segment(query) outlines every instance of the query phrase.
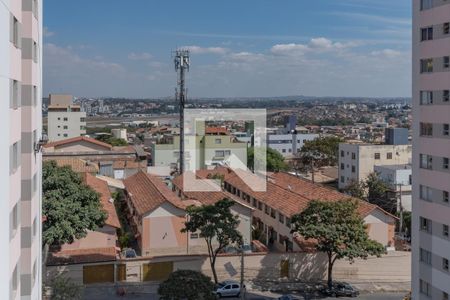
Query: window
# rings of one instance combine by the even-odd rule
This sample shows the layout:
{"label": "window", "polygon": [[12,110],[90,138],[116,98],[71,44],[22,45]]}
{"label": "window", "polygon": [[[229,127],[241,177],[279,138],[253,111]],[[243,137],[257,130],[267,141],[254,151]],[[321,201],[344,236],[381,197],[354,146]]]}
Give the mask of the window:
{"label": "window", "polygon": [[374,155],[374,159],[377,160],[379,160],[381,156],[380,157],[380,153],[375,153]]}
{"label": "window", "polygon": [[388,159],[392,159],[393,155],[392,152],[388,152],[386,155],[387,160]]}
{"label": "window", "polygon": [[11,41],[16,48],[19,48],[20,44],[20,24],[17,19],[16,17],[12,16],[11,33]]}
{"label": "window", "polygon": [[15,170],[16,171],[19,165],[19,147],[18,142],[17,142],[13,144],[12,149],[12,158],[11,156],[12,162],[11,168],[14,174]]}
{"label": "window", "polygon": [[190,235],[190,239],[198,239],[199,235],[198,233],[191,233]]}
{"label": "window", "polygon": [[268,216],[269,214],[270,207],[267,205],[265,205],[265,212]]}
{"label": "window", "polygon": [[262,202],[258,201],[258,209],[262,211]]}
{"label": "window", "polygon": [[86,122],[86,118],[82,117],[81,119],[80,117],[80,122]]}
{"label": "window", "polygon": [[222,140],[219,138],[220,139],[215,139],[215,144],[221,144]]}
{"label": "window", "polygon": [[420,261],[426,264],[431,265],[432,261],[432,257],[431,252],[428,251],[422,248],[420,248]]}
{"label": "window", "polygon": [[442,300],[448,300],[449,298],[449,296],[447,292],[443,292],[442,296]]}
{"label": "window", "polygon": [[285,219],[286,221],[286,226],[290,228],[291,226],[291,222],[290,218],[285,217],[287,218]]}
{"label": "window", "polygon": [[32,91],[32,106],[36,106],[37,105],[38,97],[37,86],[33,86]]}
{"label": "window", "polygon": [[431,58],[427,59],[421,59],[420,64],[420,72],[423,73],[428,73],[433,72],[433,59]]}
{"label": "window", "polygon": [[449,201],[449,192],[447,191],[443,191],[443,202],[448,203]]}
{"label": "window", "polygon": [[433,124],[429,123],[420,123],[420,135],[423,136],[432,136],[433,134]]}
{"label": "window", "polygon": [[443,93],[443,102],[449,102],[450,96],[450,91],[448,90],[444,90]]}
{"label": "window", "polygon": [[352,160],[355,160],[356,158],[356,153],[352,152],[351,156]]}
{"label": "window", "polygon": [[279,222],[282,224],[284,224],[284,220],[285,218],[283,214],[279,213]]}
{"label": "window", "polygon": [[449,260],[445,258],[443,258],[442,261],[442,267],[445,271],[449,271]]}
{"label": "window", "polygon": [[450,23],[448,22],[447,22],[443,24],[443,33],[445,34],[449,34],[450,32]]}
{"label": "window", "polygon": [[450,129],[449,124],[443,124],[443,134],[444,136],[448,136],[449,135],[449,131]]}
{"label": "window", "polygon": [[449,158],[445,157],[443,159],[443,169],[449,169]]}
{"label": "window", "polygon": [[19,212],[18,203],[16,203],[16,204],[13,208],[10,214],[11,232],[11,237],[14,237],[16,232],[19,225]]}
{"label": "window", "polygon": [[37,178],[37,174],[34,174],[32,180],[32,186],[33,196],[36,193],[38,185],[37,180],[38,180]]}
{"label": "window", "polygon": [[276,219],[276,210],[272,208],[271,209],[271,213],[270,214],[273,219]]}
{"label": "window", "polygon": [[432,155],[420,154],[420,167],[422,168],[431,170],[432,168]]}
{"label": "window", "polygon": [[346,177],[342,176],[340,178],[341,183],[345,183],[345,178]]}
{"label": "window", "polygon": [[433,27],[426,27],[421,29],[421,41],[433,40]]}
{"label": "window", "polygon": [[33,238],[36,237],[37,231],[37,217],[35,217],[32,224],[32,230]]}
{"label": "window", "polygon": [[33,61],[37,63],[38,59],[38,47],[36,42],[34,41],[33,40],[32,53]]}
{"label": "window", "polygon": [[431,233],[432,231],[432,225],[431,220],[421,217],[420,218],[420,229],[423,231],[427,231],[425,232]]}
{"label": "window", "polygon": [[356,168],[353,164],[352,166],[352,170],[351,168],[353,174],[354,173],[356,172]]}
{"label": "window", "polygon": [[342,149],[341,151],[340,154],[341,152],[341,157],[344,157],[345,155],[345,153]]}
{"label": "window", "polygon": [[257,201],[254,197],[253,199],[253,204],[252,202],[253,206],[254,207],[256,208],[257,206]]}
{"label": "window", "polygon": [[423,200],[428,201],[432,201],[432,190],[431,188],[426,186],[420,185],[420,198]]}
{"label": "window", "polygon": [[68,119],[69,118],[65,117],[64,116],[63,121],[68,121]]}
{"label": "window", "polygon": [[224,151],[222,150],[216,150],[215,152],[215,156],[218,157],[224,157]]}
{"label": "window", "polygon": [[63,134],[64,137],[68,137],[68,134],[64,133],[66,134]]}
{"label": "window", "polygon": [[11,96],[10,94],[11,100],[11,108],[16,109],[19,107],[20,93],[20,85],[18,81],[16,80],[12,80],[11,83]]}
{"label": "window", "polygon": [[69,126],[65,125],[64,124],[63,129],[67,129],[66,130],[69,128],[67,127]]}
{"label": "window", "polygon": [[345,167],[344,163],[341,163],[340,168],[342,170],[346,169],[345,168]]}
{"label": "window", "polygon": [[225,156],[230,156],[231,154],[231,150],[225,150],[224,153]]}
{"label": "window", "polygon": [[430,296],[431,294],[430,287],[429,283],[426,282],[422,280],[420,280],[420,293],[425,294],[423,295]]}
{"label": "window", "polygon": [[18,272],[18,266],[16,265],[13,272],[11,280],[12,289],[14,294],[17,292],[18,286],[19,275]]}
{"label": "window", "polygon": [[450,67],[450,57],[448,56],[444,56],[443,59],[443,67],[446,69]]}
{"label": "window", "polygon": [[425,10],[429,9],[433,7],[433,0],[420,0],[420,8],[421,10]]}
{"label": "window", "polygon": [[282,149],[282,153],[286,153],[286,149]]}
{"label": "window", "polygon": [[443,226],[443,236],[448,237],[449,237],[449,226],[445,224]]}
{"label": "window", "polygon": [[431,91],[421,91],[420,94],[420,103],[421,105],[432,104],[433,102],[433,92]]}

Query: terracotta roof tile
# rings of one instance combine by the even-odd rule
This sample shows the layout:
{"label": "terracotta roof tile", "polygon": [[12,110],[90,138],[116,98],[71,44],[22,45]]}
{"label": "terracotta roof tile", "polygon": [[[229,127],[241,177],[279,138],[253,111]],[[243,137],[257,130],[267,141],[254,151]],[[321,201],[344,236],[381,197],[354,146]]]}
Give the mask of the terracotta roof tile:
{"label": "terracotta roof tile", "polygon": [[208,134],[213,134],[218,135],[216,134],[224,135],[228,135],[229,133],[227,129],[228,128],[222,127],[206,127],[205,129],[205,133]]}
{"label": "terracotta roof tile", "polygon": [[117,251],[115,247],[107,247],[105,248],[94,248],[82,249],[66,250],[55,252],[50,252],[47,261],[47,265],[77,264],[82,263],[100,262],[113,261],[117,259]]}
{"label": "terracotta roof tile", "polygon": [[113,202],[110,202],[110,199],[112,199],[111,193],[110,193],[107,182],[103,181],[88,173],[84,176],[85,183],[89,186],[94,190],[100,194],[100,200],[103,208],[106,212],[108,216],[104,224],[117,228],[121,227],[119,219]]}
{"label": "terracotta roof tile", "polygon": [[139,172],[125,179],[124,182],[125,188],[137,213],[141,216],[153,210],[165,202],[169,202],[180,209],[184,209],[188,206],[194,204],[192,201],[183,201],[173,193],[161,179],[155,176],[139,171]]}
{"label": "terracotta roof tile", "polygon": [[[86,172],[91,173],[98,173],[99,169],[97,164],[84,160],[76,158],[62,157],[64,158],[56,158],[51,160],[55,160],[58,166],[70,166],[73,171],[78,173],[82,173]],[[43,159],[46,160],[48,159]]]}
{"label": "terracotta roof tile", "polygon": [[109,144],[99,141],[98,140],[83,136],[78,136],[80,137],[76,137],[48,143],[44,146],[44,148],[57,147],[57,146],[69,144],[78,142],[83,141],[95,144],[109,149],[110,151],[113,147]]}

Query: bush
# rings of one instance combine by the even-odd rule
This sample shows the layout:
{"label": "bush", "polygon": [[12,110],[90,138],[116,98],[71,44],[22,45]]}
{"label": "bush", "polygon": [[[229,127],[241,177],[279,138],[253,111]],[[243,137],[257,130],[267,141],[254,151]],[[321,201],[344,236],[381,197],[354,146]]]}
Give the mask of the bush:
{"label": "bush", "polygon": [[179,300],[183,299],[192,300],[211,300],[216,299],[214,292],[214,285],[211,280],[211,278],[197,271],[189,270],[178,270],[170,274],[169,278],[161,284],[158,289],[158,294],[161,296],[160,299],[165,300]]}

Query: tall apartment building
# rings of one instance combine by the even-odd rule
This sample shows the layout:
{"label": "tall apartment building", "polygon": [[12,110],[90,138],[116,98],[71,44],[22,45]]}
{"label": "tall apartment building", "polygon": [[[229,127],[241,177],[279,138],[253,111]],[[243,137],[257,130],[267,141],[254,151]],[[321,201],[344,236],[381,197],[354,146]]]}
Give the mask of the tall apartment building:
{"label": "tall apartment building", "polygon": [[302,148],[306,141],[311,141],[317,138],[319,138],[319,134],[315,134],[305,133],[307,134],[299,133],[288,133],[284,134],[267,134],[267,141],[268,147],[277,151],[285,158],[294,157]]}
{"label": "tall apartment building", "polygon": [[0,299],[41,299],[41,154],[35,151],[41,136],[42,120],[41,86],[42,74],[42,0],[0,0],[0,97],[1,101],[0,116],[0,126],[3,130],[3,141],[0,147],[1,160],[0,165],[0,186],[4,196],[0,204],[0,243],[2,247],[0,258]]}
{"label": "tall apartment building", "polygon": [[369,174],[374,172],[374,166],[407,164],[411,162],[411,145],[398,145],[376,144],[354,143],[341,143],[339,146],[339,164],[338,173],[339,189],[343,189],[352,182],[357,182],[365,180]]}
{"label": "tall apartment building", "polygon": [[449,270],[450,248],[449,228],[450,222],[450,205],[449,201],[450,181],[449,161],[450,157],[450,137],[449,133],[450,113],[450,2],[445,0],[413,0],[413,86],[412,90],[413,102],[413,195],[412,280],[413,299],[449,299],[450,289],[450,274]]}
{"label": "tall apartment building", "polygon": [[49,141],[56,141],[81,136],[86,134],[86,112],[82,111],[80,106],[73,103],[73,97],[70,95],[52,94],[49,96],[50,102],[48,108],[48,137]]}

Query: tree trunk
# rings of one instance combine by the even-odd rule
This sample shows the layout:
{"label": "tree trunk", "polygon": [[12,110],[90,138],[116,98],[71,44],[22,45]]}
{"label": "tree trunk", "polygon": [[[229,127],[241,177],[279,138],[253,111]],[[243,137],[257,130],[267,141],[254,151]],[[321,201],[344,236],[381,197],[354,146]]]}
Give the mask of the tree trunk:
{"label": "tree trunk", "polygon": [[218,281],[217,274],[215,268],[216,256],[214,256],[212,260],[210,260],[211,269],[213,274],[214,280],[214,281],[217,285]]}
{"label": "tree trunk", "polygon": [[47,244],[45,244],[43,248],[42,267],[42,272],[41,277],[42,275],[42,281],[44,285],[47,283],[47,265],[46,267],[48,257],[49,249],[49,245]]}
{"label": "tree trunk", "polygon": [[328,277],[327,284],[329,289],[333,288],[332,287],[332,271],[334,262],[332,258],[332,253],[329,253],[328,256]]}

